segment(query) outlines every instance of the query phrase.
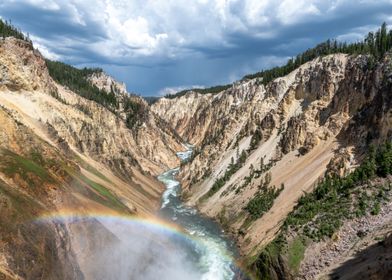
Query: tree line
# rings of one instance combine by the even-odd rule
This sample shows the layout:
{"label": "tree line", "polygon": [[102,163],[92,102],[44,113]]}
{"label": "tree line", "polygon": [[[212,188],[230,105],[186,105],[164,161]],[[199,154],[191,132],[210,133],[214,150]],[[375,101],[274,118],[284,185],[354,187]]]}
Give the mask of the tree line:
{"label": "tree line", "polygon": [[[361,41],[353,43],[339,42],[335,39],[330,39],[319,44],[315,47],[307,50],[293,58],[289,59],[285,65],[276,67],[266,70],[244,76],[241,80],[242,81],[258,78],[260,79],[261,84],[265,85],[277,78],[284,76],[288,74],[303,64],[312,60],[318,57],[331,54],[342,53],[354,55],[365,54],[373,56],[376,61],[382,58],[392,47],[392,30],[388,30],[385,21],[376,32],[369,32],[365,38]],[[203,94],[211,93],[213,94],[218,93],[231,87],[233,84],[227,84],[201,89],[202,88],[184,90],[172,95],[166,95],[165,98],[173,98],[182,96],[191,90]]]}
{"label": "tree line", "polygon": [[88,79],[92,74],[104,72],[102,68],[84,68],[80,69],[64,63],[56,61],[46,60],[46,64],[50,75],[55,81],[64,86],[65,86],[82,97],[96,102],[102,105],[113,113],[117,113],[120,108],[120,103],[122,103],[125,114],[125,122],[128,128],[132,128],[141,124],[146,117],[147,112],[145,106],[140,102],[132,100],[132,97],[127,95],[119,97],[116,93],[116,89],[112,86],[110,92],[100,89],[91,83]]}
{"label": "tree line", "polygon": [[[114,113],[116,113],[120,106],[119,102],[122,102],[125,115],[125,122],[128,128],[132,128],[141,123],[146,117],[147,112],[146,112],[145,107],[141,102],[135,101],[129,96],[122,96],[121,101],[116,94],[116,89],[112,87],[109,93],[100,89],[91,83],[88,78],[93,74],[103,72],[103,69],[99,68],[87,68],[87,67],[80,69],[58,61],[54,61],[46,59],[46,64],[49,74],[55,81],[64,86],[65,86],[82,97],[97,102]],[[0,35],[3,38],[11,36],[31,43],[29,36],[25,36],[20,29],[16,28],[9,22],[0,19]],[[59,96],[57,92],[53,92],[52,96],[66,104],[68,102]],[[85,107],[79,106],[81,110],[87,111]]]}
{"label": "tree line", "polygon": [[320,44],[313,48],[309,49],[293,58],[289,59],[287,63],[283,66],[261,71],[254,74],[244,76],[243,80],[258,78],[262,78],[262,84],[266,85],[271,81],[279,77],[285,76],[303,64],[321,56],[338,53],[353,54],[357,55],[360,54],[365,54],[372,55],[377,60],[381,59],[387,51],[391,50],[392,44],[392,30],[388,31],[385,21],[376,32],[369,32],[367,36],[362,41],[353,43],[339,42],[336,40],[328,40]]}
{"label": "tree line", "polygon": [[118,101],[115,94],[113,90],[109,93],[105,91],[100,89],[91,83],[88,79],[88,77],[95,73],[99,73],[103,71],[101,68],[86,68],[79,69],[70,65],[60,62],[56,61],[46,60],[46,64],[50,75],[54,80],[62,85],[67,86],[71,90],[83,97],[90,100],[94,101],[113,111],[119,108]]}
{"label": "tree line", "polygon": [[22,31],[14,26],[12,24],[10,21],[3,21],[1,18],[0,21],[0,35],[3,39],[7,37],[14,37],[18,39],[26,41],[31,43],[31,41],[28,35],[24,35]]}

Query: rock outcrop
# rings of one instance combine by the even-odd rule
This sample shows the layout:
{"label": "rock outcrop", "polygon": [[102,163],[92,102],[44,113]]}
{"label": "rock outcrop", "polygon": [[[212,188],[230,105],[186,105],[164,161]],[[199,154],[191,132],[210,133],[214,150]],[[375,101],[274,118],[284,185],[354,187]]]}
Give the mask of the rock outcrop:
{"label": "rock outcrop", "polygon": [[[84,98],[53,80],[48,72],[44,58],[30,43],[9,37],[0,41],[0,258],[0,278],[31,279],[83,279],[85,273],[80,254],[88,255],[88,248],[82,252],[78,249],[73,237],[92,228],[104,228],[98,222],[82,227],[71,227],[49,220],[37,225],[36,220],[43,216],[67,211],[81,215],[95,213],[148,216],[158,208],[163,187],[154,176],[180,164],[175,153],[184,149],[181,139],[165,122],[152,112],[142,98],[129,95],[123,86],[102,73],[102,77],[92,76],[89,81],[104,90],[114,90],[119,103],[131,100],[137,107],[139,111],[133,115],[132,126],[126,123],[125,112],[114,112],[95,102]],[[95,244],[82,244],[91,249]]]}
{"label": "rock outcrop", "polygon": [[[0,278],[14,278],[81,279],[93,272],[87,271],[89,248],[101,246],[104,240],[116,242],[115,237],[98,221],[91,220],[87,223],[66,225],[49,220],[37,227],[37,217],[64,211],[73,211],[81,215],[91,213],[149,216],[158,206],[163,187],[154,177],[161,172],[180,164],[175,153],[184,149],[183,140],[195,146],[193,158],[182,166],[179,176],[182,181],[184,199],[205,214],[218,220],[226,230],[236,238],[244,257],[254,257],[277,236],[283,222],[304,193],[309,193],[326,173],[341,176],[347,174],[362,161],[369,144],[380,144],[392,138],[392,77],[391,56],[387,55],[376,64],[367,55],[332,54],[307,62],[289,74],[264,85],[259,78],[240,81],[218,94],[202,94],[191,91],[181,97],[161,99],[150,107],[142,98],[128,93],[125,86],[99,70],[87,78],[89,83],[114,97],[113,108],[88,99],[53,80],[48,71],[43,57],[30,43],[12,38],[0,40],[0,177]],[[376,247],[370,251],[383,251],[369,240],[380,236],[372,235],[371,229],[389,231],[391,203],[375,208],[373,219],[368,217],[345,223],[335,240],[311,243],[306,249],[303,261],[294,276],[285,256],[263,259],[254,265],[276,278],[293,277],[313,278],[319,275],[347,275],[344,263],[353,253],[371,243]],[[357,248],[352,244],[357,241],[358,229],[363,223],[371,238]],[[75,236],[93,230],[101,233],[87,245]],[[297,233],[289,230],[287,240],[294,245]],[[380,245],[389,247],[389,237]],[[369,265],[373,270],[374,258]]]}
{"label": "rock outcrop", "polygon": [[[192,92],[172,99],[162,98],[152,106],[152,110],[171,124],[183,138],[196,146],[194,159],[183,167],[180,176],[182,180],[184,196],[190,204],[197,205],[201,212],[220,221],[238,240],[242,253],[247,256],[255,255],[276,236],[282,223],[304,192],[311,192],[317,182],[326,173],[345,174],[354,168],[363,158],[363,153],[370,143],[379,144],[392,137],[391,116],[391,70],[389,54],[376,65],[371,63],[371,58],[365,55],[350,56],[345,54],[333,54],[324,57],[320,57],[304,64],[286,76],[278,78],[264,86],[259,79],[246,80],[235,83],[232,87],[217,94],[200,94]],[[246,207],[265,185],[281,189],[269,210],[256,219],[251,219]]]}
{"label": "rock outcrop", "polygon": [[105,90],[106,92],[110,92],[112,91],[119,95],[120,94],[128,94],[125,83],[122,83],[115,80],[110,76],[103,72],[96,72],[91,75],[88,79],[91,83],[95,85],[99,88]]}

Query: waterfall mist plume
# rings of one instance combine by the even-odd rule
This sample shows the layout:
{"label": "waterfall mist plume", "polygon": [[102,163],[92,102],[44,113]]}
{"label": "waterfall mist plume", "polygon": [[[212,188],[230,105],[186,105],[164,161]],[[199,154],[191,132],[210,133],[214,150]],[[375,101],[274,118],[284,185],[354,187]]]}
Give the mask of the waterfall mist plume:
{"label": "waterfall mist plume", "polygon": [[202,279],[202,273],[197,266],[197,262],[187,246],[191,246],[192,240],[187,238],[184,234],[156,225],[128,220],[109,218],[89,218],[68,219],[61,221],[69,230],[71,237],[71,247],[76,256],[80,268],[86,279],[118,280],[141,279],[145,280],[162,279]]}

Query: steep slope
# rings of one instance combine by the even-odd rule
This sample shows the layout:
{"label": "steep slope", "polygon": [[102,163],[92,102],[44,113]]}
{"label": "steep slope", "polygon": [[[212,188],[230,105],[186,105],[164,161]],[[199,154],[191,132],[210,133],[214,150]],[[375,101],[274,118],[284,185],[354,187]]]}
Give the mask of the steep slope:
{"label": "steep slope", "polygon": [[307,62],[286,76],[276,79],[264,86],[259,78],[239,82],[221,93],[202,95],[190,92],[183,96],[172,99],[163,98],[152,106],[152,110],[171,123],[181,136],[196,146],[197,153],[193,160],[184,167],[180,175],[184,188],[184,197],[192,204],[196,204],[202,212],[219,220],[236,237],[244,255],[254,256],[276,236],[283,222],[304,192],[311,192],[318,181],[326,172],[343,175],[351,170],[362,160],[369,143],[380,144],[391,137],[391,59],[389,54],[376,65],[372,56],[360,55],[332,54]]}
{"label": "steep slope", "polygon": [[[170,129],[163,127],[161,120],[148,110],[148,106],[140,97],[134,96],[130,97],[134,103],[139,103],[143,114],[143,119],[139,119],[133,130],[127,128],[119,112],[118,116],[95,102],[90,102],[58,84],[54,83],[46,71],[45,62],[28,43],[9,38],[2,43],[2,58],[3,75],[2,88],[5,89],[1,97],[4,103],[8,102],[15,110],[19,108],[32,123],[37,120],[49,126],[72,147],[93,157],[100,158],[101,162],[110,162],[114,166],[116,162],[135,162],[142,170],[151,172],[155,175],[169,167],[177,166],[178,161],[174,156],[176,150],[182,149],[179,138],[171,134]],[[156,153],[149,147],[154,147],[163,152]],[[126,93],[122,92],[117,98],[121,100]],[[14,94],[15,90],[22,94]],[[36,95],[28,93],[35,91]],[[139,161],[145,161],[141,165]],[[128,155],[124,155],[127,151]]]}
{"label": "steep slope", "polygon": [[[96,240],[89,240],[89,248],[96,247],[105,240],[113,239],[110,232],[97,222],[79,226],[69,226],[51,221],[40,224],[35,223],[37,218],[67,211],[80,214],[98,213],[147,216],[154,212],[158,206],[163,187],[154,176],[179,164],[175,153],[183,149],[180,138],[158,117],[150,111],[144,100],[135,96],[129,97],[124,88],[116,93],[116,101],[137,104],[138,114],[133,114],[133,127],[126,122],[125,116],[130,116],[132,110],[114,112],[96,102],[84,98],[53,80],[48,73],[45,61],[38,51],[34,50],[30,42],[8,37],[0,41],[0,202],[0,278],[21,279],[81,279],[86,276],[83,259],[89,254],[88,250],[80,250],[76,237],[86,231],[103,232]],[[91,77],[91,82],[104,90],[106,85]]]}
{"label": "steep slope", "polygon": [[[200,146],[201,152],[189,166],[192,171],[192,175],[184,172],[185,187],[191,182],[200,182],[201,178],[212,172],[210,178],[204,181],[202,187],[192,186],[194,190],[194,202],[208,191],[215,179],[219,177],[224,172],[231,162],[232,156],[235,162],[242,151],[248,151],[249,158],[241,169],[227,182],[226,186],[248,175],[251,163],[257,170],[262,157],[265,166],[271,161],[279,161],[283,156],[288,157],[298,149],[308,147],[310,151],[315,143],[327,140],[329,134],[336,136],[342,125],[347,119],[342,111],[342,116],[331,114],[331,118],[325,121],[326,125],[320,126],[317,114],[331,102],[339,82],[343,77],[348,58],[344,55],[336,55],[307,63],[286,77],[278,79],[272,83],[266,88],[258,83],[257,79],[233,85],[231,89],[216,95],[205,95],[201,97],[200,103],[191,93],[176,100],[161,100],[151,108],[163,117],[161,103],[173,103],[170,107],[173,112],[188,103],[190,107],[199,109],[194,110],[186,117],[190,120],[185,126],[192,126],[191,132],[201,136],[198,141],[191,135],[179,131],[179,134],[192,143]],[[174,127],[183,122],[182,114],[173,114],[173,119],[169,112],[167,119],[169,123],[175,123]],[[305,87],[309,87],[311,92],[301,93]],[[314,78],[319,78],[318,85]],[[316,92],[321,96],[316,99]],[[327,88],[321,92],[320,87]],[[327,79],[326,83],[320,79]],[[191,124],[196,122],[198,126]],[[224,191],[223,187],[220,192]]]}

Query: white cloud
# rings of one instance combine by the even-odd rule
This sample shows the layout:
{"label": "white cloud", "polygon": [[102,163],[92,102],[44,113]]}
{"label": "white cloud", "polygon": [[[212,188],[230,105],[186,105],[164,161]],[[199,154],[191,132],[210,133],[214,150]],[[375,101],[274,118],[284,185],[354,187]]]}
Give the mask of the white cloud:
{"label": "white cloud", "polygon": [[[26,0],[25,2],[39,7],[46,10],[57,11],[55,10],[60,10],[60,6],[57,2],[56,0]],[[10,2],[20,2],[16,0],[12,1]]]}
{"label": "white cloud", "polygon": [[46,47],[46,44],[49,42],[44,42],[46,41],[42,39],[33,35],[30,35],[30,39],[33,41],[34,47],[38,49],[44,57],[45,57],[52,60],[60,60],[61,58],[62,57],[58,55]]}
{"label": "white cloud", "polygon": [[366,26],[361,26],[350,30],[350,32],[339,35],[336,39],[339,41],[346,42],[354,42],[363,40],[363,39],[369,31],[375,30],[380,26],[374,25],[364,25]]}
{"label": "white cloud", "polygon": [[[75,0],[28,0],[18,1],[4,0],[4,3],[27,3],[42,9],[60,12],[68,16],[71,24],[93,29],[99,29],[101,37],[89,43],[88,48],[97,54],[115,60],[129,60],[151,56],[175,59],[188,55],[190,48],[194,51],[206,48],[231,48],[236,46],[230,41],[230,34],[238,32],[249,38],[270,40],[280,35],[279,30],[283,27],[313,20],[321,20],[330,16],[341,7],[353,5],[349,0],[324,1],[320,0],[285,0],[279,3],[272,0],[199,0],[190,2],[185,0],[135,0],[131,1],[119,0],[87,0],[83,1]],[[71,49],[75,44],[71,39],[68,46],[65,41],[57,44]],[[47,50],[58,46],[46,45],[41,42],[41,47],[44,46]],[[371,3],[362,1],[362,5],[371,5]]]}
{"label": "white cloud", "polygon": [[69,3],[68,2],[68,6],[71,16],[72,20],[77,24],[84,26],[86,26],[86,23],[83,18],[83,12],[79,9],[78,8],[75,4]]}
{"label": "white cloud", "polygon": [[383,21],[392,22],[392,18],[384,12],[392,8],[391,0],[372,1],[368,0],[283,0],[278,2],[270,0],[74,0],[0,0],[0,17],[9,18],[25,31],[30,33],[35,44],[46,57],[53,59],[60,59],[75,65],[95,65],[107,68],[117,66],[125,73],[115,72],[128,82],[129,88],[138,89],[150,88],[149,95],[160,90],[160,94],[172,93],[185,87],[165,88],[169,85],[206,84],[204,85],[223,84],[239,78],[245,74],[282,63],[290,56],[294,55],[328,38],[335,37],[342,40],[356,41]]}
{"label": "white cloud", "polygon": [[285,0],[280,3],[277,13],[278,18],[282,23],[286,25],[307,20],[309,20],[309,17],[316,16],[320,15],[321,13],[316,3],[311,3],[317,1],[297,0]]}

